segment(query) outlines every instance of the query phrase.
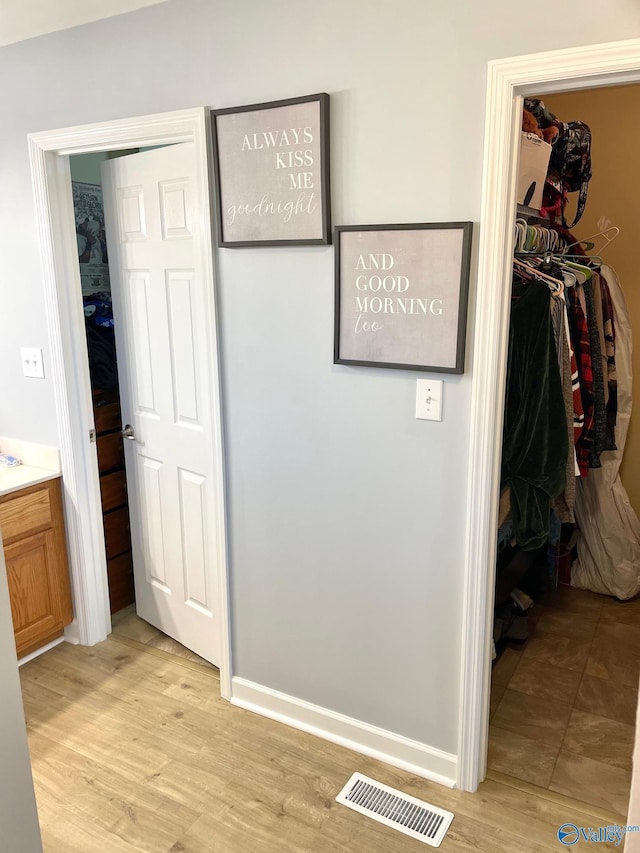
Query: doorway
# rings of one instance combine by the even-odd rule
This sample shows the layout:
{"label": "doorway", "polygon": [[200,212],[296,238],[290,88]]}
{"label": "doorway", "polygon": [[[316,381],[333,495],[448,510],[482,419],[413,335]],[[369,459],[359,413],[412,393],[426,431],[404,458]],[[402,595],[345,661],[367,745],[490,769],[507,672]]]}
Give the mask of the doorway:
{"label": "doorway", "polygon": [[[548,187],[533,207],[517,206],[516,234],[527,234],[526,246],[517,245],[511,290],[510,352],[507,379],[502,496],[522,495],[522,485],[510,492],[510,474],[522,465],[552,480],[564,472],[564,489],[539,518],[501,511],[499,523],[494,639],[497,651],[492,673],[488,769],[623,816],[627,815],[640,665],[640,602],[635,598],[640,590],[640,505],[634,492],[637,482],[638,438],[631,415],[631,337],[640,320],[635,287],[636,188],[640,166],[632,127],[640,109],[640,85],[631,84],[551,93],[524,101],[526,125],[537,129],[537,119],[572,123],[585,141],[589,127],[591,175],[583,215],[577,212],[577,192],[569,193],[565,213],[570,233],[540,213],[555,191]],[[531,350],[524,371],[518,359],[525,341],[532,342],[530,318],[536,303],[555,343],[542,357],[549,367],[545,372]],[[532,388],[544,373],[548,376],[546,405],[533,404],[525,443],[515,424],[516,410],[541,398]],[[549,267],[549,280],[534,277],[545,264],[533,248],[536,239],[564,241]],[[564,372],[558,358],[571,342],[578,355],[570,370]],[[553,429],[555,451],[543,460],[541,435]],[[548,419],[531,446],[536,411]],[[566,333],[553,329],[552,315],[566,320]],[[557,390],[566,386],[564,406]],[[530,137],[523,137],[523,145],[536,145]],[[528,494],[540,495],[536,483]]]}
{"label": "doorway", "polygon": [[109,262],[109,241],[106,232],[101,164],[106,160],[137,153],[138,149],[80,154],[70,156],[70,166],[82,297],[87,341],[87,347],[104,531],[110,611],[113,625],[117,614],[134,603],[135,595],[128,498],[122,426],[122,419]]}
{"label": "doorway", "polygon": [[496,550],[500,464],[498,449],[501,445],[510,295],[512,238],[515,220],[518,145],[524,96],[640,81],[640,39],[620,42],[499,60],[489,63],[487,83],[487,102],[479,258],[469,456],[471,461],[467,511],[467,531],[460,695],[460,720],[458,744],[458,786],[464,790],[475,791],[486,774]]}
{"label": "doorway", "polygon": [[220,652],[221,692],[226,699],[230,695],[228,603],[220,389],[209,192],[209,113],[204,108],[34,134],[29,137],[51,345],[51,367],[55,383],[70,567],[76,617],[65,639],[91,645],[104,639],[111,629],[102,507],[92,439],[95,427],[87,359],[76,357],[87,349],[80,285],[69,159],[71,155],[117,149],[135,149],[187,143],[193,145],[198,213],[193,226],[199,230],[198,268],[207,287],[203,288],[206,356],[198,368],[209,372],[211,427],[208,437],[214,462],[213,490],[215,495],[206,520],[215,532],[215,590],[217,619],[210,629],[216,631]]}

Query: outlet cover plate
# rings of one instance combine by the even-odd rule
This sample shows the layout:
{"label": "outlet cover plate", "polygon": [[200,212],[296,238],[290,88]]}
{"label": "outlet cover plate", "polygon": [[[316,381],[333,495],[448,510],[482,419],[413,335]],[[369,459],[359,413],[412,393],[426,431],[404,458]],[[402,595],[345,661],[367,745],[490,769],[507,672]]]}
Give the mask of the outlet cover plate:
{"label": "outlet cover plate", "polygon": [[44,378],[43,357],[41,348],[32,348],[22,347],[20,351],[22,367],[24,376],[30,378]]}

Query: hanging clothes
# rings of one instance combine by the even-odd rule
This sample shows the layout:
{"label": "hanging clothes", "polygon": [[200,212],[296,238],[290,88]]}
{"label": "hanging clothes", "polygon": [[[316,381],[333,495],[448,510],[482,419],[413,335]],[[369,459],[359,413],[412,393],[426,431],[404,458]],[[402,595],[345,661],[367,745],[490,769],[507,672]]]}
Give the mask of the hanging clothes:
{"label": "hanging clothes", "polygon": [[607,360],[607,378],[608,396],[606,408],[607,424],[607,433],[605,450],[617,450],[615,432],[617,416],[617,382],[615,352],[615,335],[613,306],[608,285],[605,278],[601,275],[601,288],[604,334],[605,338],[605,349]]}
{"label": "hanging clothes", "polygon": [[565,323],[566,311],[564,292],[564,287],[561,292],[551,293],[551,312],[555,343],[565,411],[565,423],[567,431],[567,441],[568,451],[565,464],[565,488],[550,504],[561,523],[573,523],[575,519],[573,509],[575,501],[576,483],[576,460],[574,448],[573,427],[573,393],[570,351]]}
{"label": "hanging clothes", "polygon": [[516,541],[524,549],[535,549],[544,544],[548,537],[550,504],[565,488],[566,462],[569,450],[566,415],[550,312],[550,291],[545,284],[538,281],[522,282],[515,279],[513,284],[503,439],[502,484],[510,487],[512,516]]}
{"label": "hanging clothes", "polygon": [[617,392],[616,449],[602,455],[600,468],[589,471],[589,475],[579,479],[575,505],[575,514],[581,533],[578,543],[578,558],[572,566],[571,583],[576,587],[614,596],[623,600],[633,597],[640,592],[640,522],[631,505],[619,473],[632,409],[632,344],[631,325],[624,294],[614,270],[604,265],[600,271],[609,291],[613,312],[613,322],[615,326],[615,371],[617,378]]}
{"label": "hanging clothes", "polygon": [[90,376],[92,387],[104,390],[116,390],[118,386],[117,364],[113,312],[111,296],[108,292],[99,292],[83,296]]}
{"label": "hanging clothes", "polygon": [[593,279],[585,282],[583,286],[586,302],[586,317],[592,366],[593,382],[594,425],[593,442],[589,454],[589,468],[599,468],[601,464],[600,459],[606,440],[606,406],[604,388],[604,376],[595,295],[595,282]]}
{"label": "hanging clothes", "polygon": [[569,317],[573,346],[577,360],[578,378],[582,408],[581,422],[582,426],[580,433],[575,442],[575,448],[580,474],[584,477],[589,473],[589,463],[592,453],[595,431],[593,376],[590,342],[587,320],[580,299],[580,287],[566,291],[570,306]]}

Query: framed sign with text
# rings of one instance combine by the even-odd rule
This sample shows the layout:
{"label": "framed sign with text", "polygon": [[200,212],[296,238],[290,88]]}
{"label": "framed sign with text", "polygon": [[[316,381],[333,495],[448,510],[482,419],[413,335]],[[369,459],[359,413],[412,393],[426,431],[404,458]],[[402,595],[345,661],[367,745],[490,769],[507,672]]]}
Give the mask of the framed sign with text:
{"label": "framed sign with text", "polygon": [[460,374],[464,372],[464,358],[472,228],[472,222],[446,223],[340,226],[335,228],[335,300],[334,363]]}
{"label": "framed sign with text", "polygon": [[329,156],[329,95],[323,93],[268,103],[212,111],[218,215],[218,235],[220,247],[307,245],[327,244],[331,242]]}

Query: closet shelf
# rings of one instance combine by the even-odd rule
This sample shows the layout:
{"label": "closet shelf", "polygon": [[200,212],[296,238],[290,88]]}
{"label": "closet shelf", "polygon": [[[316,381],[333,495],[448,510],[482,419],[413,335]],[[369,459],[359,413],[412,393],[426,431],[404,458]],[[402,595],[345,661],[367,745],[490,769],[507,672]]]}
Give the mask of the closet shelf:
{"label": "closet shelf", "polygon": [[517,217],[525,217],[541,219],[540,211],[530,207],[521,204],[517,204]]}

